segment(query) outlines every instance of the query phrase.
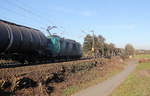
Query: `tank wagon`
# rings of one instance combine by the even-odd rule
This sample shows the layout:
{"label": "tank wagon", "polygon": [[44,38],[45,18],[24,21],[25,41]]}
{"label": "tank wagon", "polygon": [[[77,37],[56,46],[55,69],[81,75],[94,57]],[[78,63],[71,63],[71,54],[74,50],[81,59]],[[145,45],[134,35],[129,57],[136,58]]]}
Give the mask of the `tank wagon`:
{"label": "tank wagon", "polygon": [[61,38],[61,37],[54,35],[49,36],[47,37],[40,31],[39,30],[24,26],[15,24],[7,21],[1,20],[0,21],[0,58],[3,59],[9,59],[16,60],[23,63],[27,61],[28,62],[44,61],[48,60],[63,59],[77,59],[81,57],[82,55],[81,47],[80,43],[77,42],[73,40]]}

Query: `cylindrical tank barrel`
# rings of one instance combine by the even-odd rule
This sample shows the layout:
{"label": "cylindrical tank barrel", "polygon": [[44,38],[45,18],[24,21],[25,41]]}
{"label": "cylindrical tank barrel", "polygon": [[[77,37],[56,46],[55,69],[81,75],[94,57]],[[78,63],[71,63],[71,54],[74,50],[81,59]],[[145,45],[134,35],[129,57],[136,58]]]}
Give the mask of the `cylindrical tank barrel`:
{"label": "cylindrical tank barrel", "polygon": [[0,53],[5,52],[31,52],[37,50],[42,50],[46,48],[47,44],[47,39],[45,35],[41,32],[38,30],[23,26],[14,24],[6,21],[0,20]]}

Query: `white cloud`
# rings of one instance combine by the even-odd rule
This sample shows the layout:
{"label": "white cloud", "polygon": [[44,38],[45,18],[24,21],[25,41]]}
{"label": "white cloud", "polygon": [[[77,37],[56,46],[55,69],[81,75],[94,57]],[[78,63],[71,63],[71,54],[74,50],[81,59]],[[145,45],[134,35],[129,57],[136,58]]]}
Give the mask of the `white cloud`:
{"label": "white cloud", "polygon": [[105,29],[118,30],[132,30],[136,28],[136,25],[134,24],[126,24],[124,25],[105,25],[107,26],[103,25],[99,25],[99,26],[101,29]]}
{"label": "white cloud", "polygon": [[82,11],[84,12],[80,12],[82,16],[87,16],[87,17],[95,15],[94,14],[94,12],[90,11]]}

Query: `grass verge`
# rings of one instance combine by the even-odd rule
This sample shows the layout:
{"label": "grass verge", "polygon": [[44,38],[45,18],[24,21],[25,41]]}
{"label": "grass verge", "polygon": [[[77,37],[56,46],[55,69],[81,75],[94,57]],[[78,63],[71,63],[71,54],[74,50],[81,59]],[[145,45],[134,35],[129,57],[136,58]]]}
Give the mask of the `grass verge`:
{"label": "grass verge", "polygon": [[[115,90],[114,90],[110,96],[150,96],[150,62],[146,62],[148,63],[139,63],[135,71],[129,75],[127,79]],[[142,57],[137,57],[140,58],[147,57],[149,56],[140,56]]]}

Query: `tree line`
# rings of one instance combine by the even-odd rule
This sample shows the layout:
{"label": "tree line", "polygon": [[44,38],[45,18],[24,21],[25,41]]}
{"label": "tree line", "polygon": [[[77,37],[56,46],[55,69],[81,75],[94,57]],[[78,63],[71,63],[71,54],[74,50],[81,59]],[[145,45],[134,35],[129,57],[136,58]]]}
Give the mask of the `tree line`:
{"label": "tree line", "polygon": [[83,49],[83,55],[87,57],[89,56],[102,57],[106,57],[117,56],[128,57],[134,55],[135,50],[133,46],[130,44],[128,44],[124,47],[126,48],[118,48],[114,45],[116,44],[111,43],[107,43],[105,38],[101,35],[96,36],[96,35],[93,36],[89,34],[84,38],[84,42],[82,48],[83,46],[82,51]]}

